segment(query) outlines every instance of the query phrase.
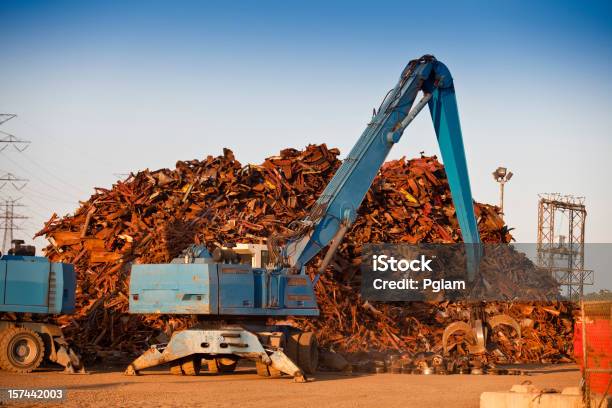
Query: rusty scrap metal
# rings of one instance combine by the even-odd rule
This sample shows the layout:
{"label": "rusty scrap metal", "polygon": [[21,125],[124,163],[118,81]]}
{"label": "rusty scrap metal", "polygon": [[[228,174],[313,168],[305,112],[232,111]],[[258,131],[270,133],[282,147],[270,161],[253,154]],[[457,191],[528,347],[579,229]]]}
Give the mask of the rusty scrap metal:
{"label": "rusty scrap metal", "polygon": [[[54,214],[37,235],[50,240],[44,252],[51,260],[74,263],[78,276],[77,314],[57,318],[66,333],[86,354],[101,357],[139,353],[162,337],[169,338],[174,330],[196,325],[196,317],[128,315],[128,274],[131,263],[167,263],[191,244],[206,244],[210,250],[237,242],[265,243],[268,236],[291,233],[289,225],[305,216],[340,164],[338,150],[322,145],[309,145],[304,150],[286,149],[256,165],[241,165],[228,148],[221,156],[177,162],[175,169],[145,170],[133,174],[109,188],[100,188],[71,215],[60,217]],[[412,160],[401,159],[388,162],[382,167],[359,210],[358,217],[324,271],[316,288],[322,315],[320,319],[291,319],[296,326],[316,332],[320,343],[352,364],[358,356],[372,360],[369,353],[378,353],[373,368],[378,371],[387,354],[405,355],[404,363],[420,353],[442,354],[442,332],[449,323],[469,320],[471,306],[458,303],[367,303],[359,296],[361,244],[372,242],[405,243],[460,243],[461,237],[443,165],[434,157],[423,156]],[[491,314],[508,313],[521,324],[522,336],[518,341],[510,328],[505,326],[493,333],[485,355],[486,361],[564,361],[571,351],[572,309],[563,304],[525,304],[496,303],[486,305]],[[482,241],[492,243],[508,243],[512,237],[496,206],[474,203]],[[453,338],[456,367],[468,352],[461,338]],[[321,256],[310,263],[309,272],[314,278],[321,261]],[[340,360],[328,364],[335,366],[344,365]]]}

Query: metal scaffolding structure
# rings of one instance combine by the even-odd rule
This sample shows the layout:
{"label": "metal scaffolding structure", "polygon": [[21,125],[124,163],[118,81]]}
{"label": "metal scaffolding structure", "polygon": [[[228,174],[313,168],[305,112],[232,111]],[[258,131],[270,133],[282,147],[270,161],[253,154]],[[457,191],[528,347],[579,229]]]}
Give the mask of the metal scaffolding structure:
{"label": "metal scaffolding structure", "polygon": [[[594,275],[593,270],[585,270],[584,253],[585,223],[587,214],[584,202],[584,197],[578,197],[570,195],[563,195],[556,193],[539,194],[538,215],[537,256],[537,263],[539,267],[549,271],[557,280],[561,286],[565,286],[567,298],[574,299],[583,297],[585,285],[593,285]],[[555,235],[555,228],[561,227],[562,223],[557,221],[564,216],[568,218],[567,235]]]}

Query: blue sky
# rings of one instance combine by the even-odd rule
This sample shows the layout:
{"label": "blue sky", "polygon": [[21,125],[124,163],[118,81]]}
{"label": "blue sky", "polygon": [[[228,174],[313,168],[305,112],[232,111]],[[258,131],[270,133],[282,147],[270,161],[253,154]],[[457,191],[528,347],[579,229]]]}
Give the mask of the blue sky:
{"label": "blue sky", "polygon": [[[0,112],[20,115],[0,128],[34,143],[22,155],[8,150],[0,154],[0,169],[31,179],[21,194],[5,186],[0,197],[21,196],[30,218],[23,225],[29,237],[54,210],[61,214],[71,212],[96,186],[109,187],[119,173],[173,166],[177,159],[201,158],[230,146],[243,163],[258,162],[286,147],[302,148],[309,143],[326,143],[347,153],[365,127],[370,115],[410,59],[430,52],[448,65],[454,76],[474,196],[477,200],[496,204],[499,193],[490,173],[499,165],[507,165],[516,175],[507,186],[506,217],[520,243],[536,241],[537,192],[556,192],[586,196],[588,212],[587,241],[612,242],[611,192],[608,172],[612,143],[612,82],[609,75],[612,58],[612,6],[610,2],[517,1],[483,2],[337,2],[173,2],[167,1],[67,2],[4,1],[0,6],[1,71],[0,80]],[[390,158],[438,152],[429,117],[424,113],[407,131]]]}

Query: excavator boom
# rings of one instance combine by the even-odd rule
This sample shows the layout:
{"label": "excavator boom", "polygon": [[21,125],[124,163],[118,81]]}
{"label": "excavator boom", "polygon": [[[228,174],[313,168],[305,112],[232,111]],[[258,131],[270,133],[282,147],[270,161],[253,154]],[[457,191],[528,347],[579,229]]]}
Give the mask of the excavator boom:
{"label": "excavator boom", "polygon": [[[425,105],[429,107],[445,167],[464,243],[479,244],[480,240],[475,216],[452,76],[446,66],[429,54],[410,62],[402,73],[398,83],[387,95],[369,124],[315,204],[309,216],[294,226],[296,233],[286,237],[286,243],[279,256],[278,262],[298,271],[327,245],[333,242],[322,264],[322,269],[326,266],[342,238],[356,218],[358,209],[379,170],[394,144],[399,141],[405,129]],[[477,261],[478,254],[475,250],[471,257],[472,264]],[[415,105],[419,91],[424,95]]]}

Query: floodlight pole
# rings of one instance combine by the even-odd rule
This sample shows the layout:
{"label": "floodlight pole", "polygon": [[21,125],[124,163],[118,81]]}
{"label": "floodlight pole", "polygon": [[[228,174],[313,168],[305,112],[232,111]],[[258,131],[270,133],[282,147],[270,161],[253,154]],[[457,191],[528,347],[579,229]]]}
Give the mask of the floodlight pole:
{"label": "floodlight pole", "polygon": [[492,172],[494,180],[498,182],[500,186],[500,201],[499,205],[500,209],[500,214],[503,218],[504,214],[504,189],[505,183],[509,181],[512,178],[513,174],[512,172],[507,170],[507,168],[499,166],[493,173]]}
{"label": "floodlight pole", "polygon": [[501,214],[503,217],[504,213],[504,189],[505,181],[501,181],[500,183],[499,181],[500,189],[500,208]]}

